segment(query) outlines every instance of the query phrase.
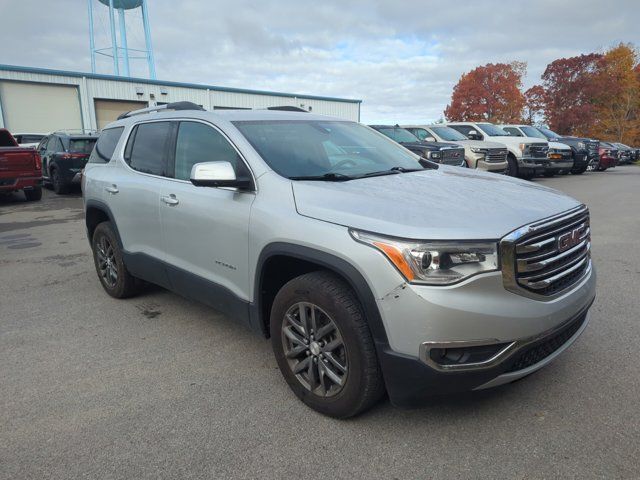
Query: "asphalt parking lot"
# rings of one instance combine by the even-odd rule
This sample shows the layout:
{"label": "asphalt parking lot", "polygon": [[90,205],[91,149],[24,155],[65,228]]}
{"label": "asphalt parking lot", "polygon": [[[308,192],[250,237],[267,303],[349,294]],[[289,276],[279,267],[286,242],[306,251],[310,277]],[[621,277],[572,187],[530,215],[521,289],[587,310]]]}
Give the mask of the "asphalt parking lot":
{"label": "asphalt parking lot", "polygon": [[592,216],[593,256],[598,272],[598,294],[589,326],[579,341],[554,363],[524,381],[489,391],[432,400],[421,409],[399,410],[385,401],[366,414],[348,421],[332,420],[312,411],[295,398],[280,375],[267,342],[210,309],[158,288],[122,302],[105,295],[96,277],[84,228],[80,194],[59,197],[47,190],[41,202],[25,203],[21,194],[0,200],[0,479],[35,478],[517,478],[640,478],[640,370],[637,359],[640,345],[640,167],[628,166],[601,173],[535,180],[575,196],[590,207]]}

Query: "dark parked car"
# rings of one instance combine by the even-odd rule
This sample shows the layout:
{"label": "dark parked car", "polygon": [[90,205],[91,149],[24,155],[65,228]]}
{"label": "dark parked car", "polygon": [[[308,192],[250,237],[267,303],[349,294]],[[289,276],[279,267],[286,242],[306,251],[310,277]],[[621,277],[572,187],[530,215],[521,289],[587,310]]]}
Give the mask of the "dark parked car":
{"label": "dark parked car", "polygon": [[94,135],[75,135],[63,132],[56,132],[45,137],[39,144],[37,149],[42,159],[42,169],[45,184],[50,184],[57,194],[67,193],[70,187],[75,184],[79,184],[81,179],[81,172],[88,160],[98,137]]}
{"label": "dark parked car", "polygon": [[618,149],[618,158],[619,164],[629,164],[636,160],[637,160],[636,154],[636,150],[624,144],[615,142],[611,144]]}
{"label": "dark parked car", "polygon": [[415,153],[433,162],[455,166],[466,167],[465,154],[464,146],[454,145],[450,143],[422,141],[409,131],[398,126],[378,125],[370,125],[370,127],[390,138]]}
{"label": "dark parked car", "polygon": [[573,174],[581,174],[585,172],[590,164],[596,165],[599,161],[599,141],[587,138],[570,136],[562,136],[545,127],[535,127],[550,141],[563,143],[571,147],[573,155],[574,165],[570,172]]}
{"label": "dark parked car", "polygon": [[600,171],[604,171],[610,168],[615,167],[618,163],[618,149],[614,145],[607,142],[600,142],[599,151],[599,161],[595,167],[595,170]]}

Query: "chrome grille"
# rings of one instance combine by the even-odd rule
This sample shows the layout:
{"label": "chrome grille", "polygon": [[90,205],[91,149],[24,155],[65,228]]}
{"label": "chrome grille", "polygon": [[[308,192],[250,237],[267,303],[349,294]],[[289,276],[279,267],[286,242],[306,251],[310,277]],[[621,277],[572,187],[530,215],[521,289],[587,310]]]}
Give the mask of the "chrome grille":
{"label": "chrome grille", "polygon": [[532,157],[535,158],[546,158],[547,156],[548,149],[548,145],[544,144],[532,144],[530,147],[530,152]]}
{"label": "chrome grille", "polygon": [[454,165],[461,165],[464,161],[464,152],[465,154],[464,148],[448,148],[442,150],[443,159],[443,163]]}
{"label": "chrome grille", "polygon": [[503,162],[506,160],[507,154],[507,150],[505,149],[488,149],[487,152],[486,157],[486,161],[489,162]]}
{"label": "chrome grille", "polygon": [[599,141],[590,140],[586,142],[587,152],[588,150],[588,156],[590,159],[593,158],[598,158],[599,156]]}
{"label": "chrome grille", "polygon": [[546,296],[554,295],[570,287],[579,281],[589,272],[591,267],[590,250],[590,222],[588,210],[584,205],[563,214],[520,228],[501,241],[501,252],[504,282],[507,289],[519,293],[527,293]]}

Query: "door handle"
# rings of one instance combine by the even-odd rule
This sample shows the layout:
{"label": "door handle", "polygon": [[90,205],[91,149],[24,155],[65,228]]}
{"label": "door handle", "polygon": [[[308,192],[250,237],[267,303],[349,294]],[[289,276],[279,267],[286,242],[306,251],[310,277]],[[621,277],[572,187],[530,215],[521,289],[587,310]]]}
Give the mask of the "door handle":
{"label": "door handle", "polygon": [[111,194],[117,194],[119,191],[116,185],[114,183],[113,185],[105,187],[105,191],[106,191]]}
{"label": "door handle", "polygon": [[169,196],[162,196],[161,199],[164,203],[170,206],[174,206],[179,204],[179,201],[174,194],[170,194]]}

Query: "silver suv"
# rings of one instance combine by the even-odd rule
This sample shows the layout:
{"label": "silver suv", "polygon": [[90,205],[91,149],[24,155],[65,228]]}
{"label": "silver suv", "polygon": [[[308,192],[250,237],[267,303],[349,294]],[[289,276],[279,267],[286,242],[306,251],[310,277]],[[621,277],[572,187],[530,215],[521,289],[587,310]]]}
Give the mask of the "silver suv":
{"label": "silver suv", "polygon": [[434,164],[421,158],[373,130],[358,123],[306,113],[275,111],[243,111],[205,112],[194,105],[179,103],[157,112],[133,111],[104,129],[82,176],[87,230],[99,279],[107,293],[119,299],[135,294],[141,281],[151,282],[208,305],[271,339],[276,361],[288,385],[303,402],[324,414],[345,418],[371,407],[386,391],[394,405],[412,405],[430,395],[491,387],[522,378],[552,361],[580,335],[588,323],[588,311],[594,299],[596,278],[590,257],[589,213],[583,204],[559,192],[509,177]]}

